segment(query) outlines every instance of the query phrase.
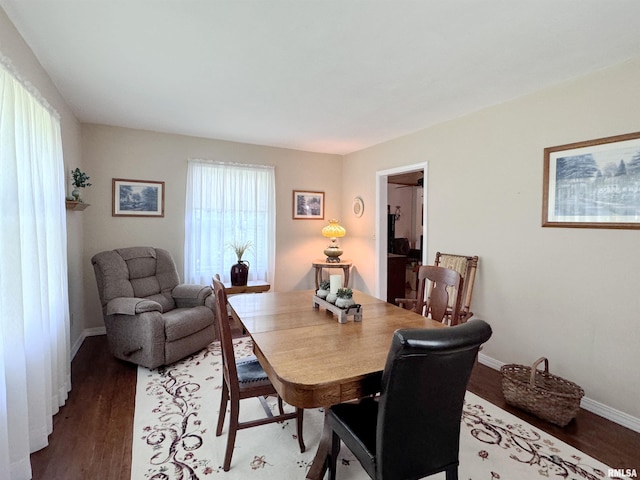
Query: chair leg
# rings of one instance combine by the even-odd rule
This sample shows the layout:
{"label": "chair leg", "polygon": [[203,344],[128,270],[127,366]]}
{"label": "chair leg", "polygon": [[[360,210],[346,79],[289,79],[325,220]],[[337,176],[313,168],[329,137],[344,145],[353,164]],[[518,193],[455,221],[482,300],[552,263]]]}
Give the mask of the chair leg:
{"label": "chair leg", "polygon": [[341,443],[340,437],[334,432],[332,432],[332,439],[331,450],[328,458],[329,480],[336,480],[337,460],[339,454]]}
{"label": "chair leg", "polygon": [[278,406],[280,415],[284,415],[283,400],[280,396],[279,394],[277,397]]}
{"label": "chair leg", "polygon": [[301,453],[305,452],[306,448],[303,437],[303,428],[304,410],[300,408],[296,408],[296,415],[297,435]]}
{"label": "chair leg", "polygon": [[239,399],[232,397],[231,402],[229,428],[227,443],[223,468],[224,472],[229,471],[235,443],[236,434],[238,429],[239,409]]}
{"label": "chair leg", "polygon": [[222,389],[220,406],[219,413],[218,421],[216,431],[216,436],[220,436],[222,432],[225,417],[226,413],[227,405],[229,398],[229,391],[226,383],[223,379],[223,385]]}
{"label": "chair leg", "polygon": [[458,480],[458,470],[457,466],[446,470],[446,480]]}

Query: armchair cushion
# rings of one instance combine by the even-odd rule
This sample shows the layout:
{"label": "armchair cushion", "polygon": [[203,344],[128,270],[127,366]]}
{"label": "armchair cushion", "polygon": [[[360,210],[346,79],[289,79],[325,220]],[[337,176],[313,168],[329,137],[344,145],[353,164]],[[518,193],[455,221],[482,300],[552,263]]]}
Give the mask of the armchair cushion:
{"label": "armchair cushion", "polygon": [[189,308],[177,308],[162,315],[165,325],[165,338],[169,342],[183,338],[195,333],[209,326],[212,326],[213,314],[207,307],[199,306]]}
{"label": "armchair cushion", "polygon": [[118,314],[123,315],[135,315],[141,313],[155,311],[162,312],[162,306],[157,302],[147,299],[132,297],[118,297],[107,303],[106,310],[106,315],[114,315]]}

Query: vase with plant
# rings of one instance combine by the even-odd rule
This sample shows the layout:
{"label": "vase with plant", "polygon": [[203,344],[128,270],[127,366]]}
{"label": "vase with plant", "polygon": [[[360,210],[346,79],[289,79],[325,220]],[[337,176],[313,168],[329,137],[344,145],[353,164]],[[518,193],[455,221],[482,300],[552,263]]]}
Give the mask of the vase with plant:
{"label": "vase with plant", "polygon": [[70,171],[73,179],[72,184],[74,187],[73,191],[71,192],[71,196],[74,201],[82,202],[80,195],[80,188],[84,188],[93,185],[87,181],[91,178],[88,176],[78,168],[77,169]]}
{"label": "vase with plant", "polygon": [[326,299],[327,296],[330,292],[330,282],[326,280],[322,280],[319,285],[319,288],[316,293],[317,296],[322,299]]}
{"label": "vase with plant", "polygon": [[355,304],[355,302],[352,297],[353,293],[352,288],[339,288],[336,294],[337,298],[335,302],[335,305],[340,308],[347,308]]}
{"label": "vase with plant", "polygon": [[250,264],[247,260],[242,260],[243,255],[250,249],[251,249],[254,244],[250,241],[241,242],[235,241],[228,246],[235,252],[237,259],[237,263],[232,266],[230,274],[232,286],[246,286],[247,284]]}

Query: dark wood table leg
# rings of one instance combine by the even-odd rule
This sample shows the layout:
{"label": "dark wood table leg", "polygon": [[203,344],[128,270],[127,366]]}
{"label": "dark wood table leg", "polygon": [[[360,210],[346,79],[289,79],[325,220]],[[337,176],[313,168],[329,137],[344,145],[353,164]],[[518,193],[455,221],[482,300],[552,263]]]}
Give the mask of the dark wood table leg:
{"label": "dark wood table leg", "polygon": [[349,284],[350,270],[350,266],[345,266],[344,268],[343,266],[344,278],[344,288],[348,288]]}
{"label": "dark wood table leg", "polygon": [[322,267],[320,266],[316,266],[315,269],[315,279],[316,291],[319,287],[319,284],[322,280]]}
{"label": "dark wood table leg", "polygon": [[306,477],[307,480],[321,480],[324,476],[327,469],[326,459],[331,447],[331,441],[332,437],[330,429],[325,422],[319,444],[318,445],[316,453]]}

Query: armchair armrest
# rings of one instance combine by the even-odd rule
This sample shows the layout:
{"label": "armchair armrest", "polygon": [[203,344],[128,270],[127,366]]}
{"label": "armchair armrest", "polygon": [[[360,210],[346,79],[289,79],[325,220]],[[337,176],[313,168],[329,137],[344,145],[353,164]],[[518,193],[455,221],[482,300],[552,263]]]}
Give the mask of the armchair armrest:
{"label": "armchair armrest", "polygon": [[187,308],[204,305],[206,298],[212,295],[212,290],[209,286],[193,284],[182,284],[175,287],[172,292],[172,296],[174,299],[178,308]]}
{"label": "armchair armrest", "polygon": [[131,297],[117,297],[108,302],[106,309],[106,315],[114,315],[118,314],[123,315],[135,315],[146,312],[158,311],[162,313],[162,306],[157,302],[143,298]]}

